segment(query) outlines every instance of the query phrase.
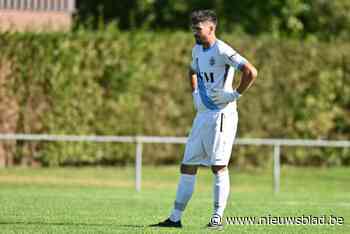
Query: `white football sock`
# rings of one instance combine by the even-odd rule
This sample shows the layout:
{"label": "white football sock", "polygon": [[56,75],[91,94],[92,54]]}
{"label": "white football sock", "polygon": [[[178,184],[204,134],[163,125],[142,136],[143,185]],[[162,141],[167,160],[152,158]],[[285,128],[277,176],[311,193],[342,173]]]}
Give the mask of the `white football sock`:
{"label": "white football sock", "polygon": [[184,210],[193,193],[195,183],[196,175],[185,174],[181,174],[179,182],[177,189],[175,204],[170,216],[170,220],[174,222],[181,220],[181,217]]}
{"label": "white football sock", "polygon": [[213,190],[214,190],[214,214],[220,215],[220,217],[223,217],[224,210],[226,206],[227,201],[229,194],[230,188],[230,184],[228,168],[223,171],[219,172],[216,174],[214,176]]}

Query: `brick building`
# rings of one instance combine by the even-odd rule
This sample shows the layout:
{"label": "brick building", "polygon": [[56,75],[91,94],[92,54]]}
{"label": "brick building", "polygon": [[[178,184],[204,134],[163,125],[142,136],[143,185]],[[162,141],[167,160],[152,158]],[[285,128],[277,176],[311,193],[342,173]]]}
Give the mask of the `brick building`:
{"label": "brick building", "polygon": [[68,30],[72,24],[72,15],[75,10],[76,0],[0,0],[0,30],[5,31],[5,30],[16,31],[47,31]]}

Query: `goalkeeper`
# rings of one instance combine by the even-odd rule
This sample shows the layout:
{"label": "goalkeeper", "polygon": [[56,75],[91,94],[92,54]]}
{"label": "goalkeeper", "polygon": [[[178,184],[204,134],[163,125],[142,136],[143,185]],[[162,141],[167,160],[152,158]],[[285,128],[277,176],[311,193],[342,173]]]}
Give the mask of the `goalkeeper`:
{"label": "goalkeeper", "polygon": [[[238,53],[230,46],[224,42],[216,38],[215,33],[217,22],[216,14],[210,10],[195,11],[191,14],[192,28],[196,43],[192,50],[192,62],[189,71],[194,105],[197,111],[189,137],[186,146],[183,160],[181,166],[181,174],[178,185],[174,207],[168,219],[152,226],[167,227],[182,227],[181,218],[186,206],[192,195],[194,188],[198,166],[201,165],[210,166],[214,175],[213,188],[213,213],[207,228],[220,229],[223,227],[222,220],[228,197],[230,188],[228,165],[230,159],[232,148],[236,133],[238,120],[238,115],[236,107],[236,102],[251,85],[257,77],[257,71],[254,66]],[[240,83],[236,90],[232,88],[235,70],[242,71]]]}

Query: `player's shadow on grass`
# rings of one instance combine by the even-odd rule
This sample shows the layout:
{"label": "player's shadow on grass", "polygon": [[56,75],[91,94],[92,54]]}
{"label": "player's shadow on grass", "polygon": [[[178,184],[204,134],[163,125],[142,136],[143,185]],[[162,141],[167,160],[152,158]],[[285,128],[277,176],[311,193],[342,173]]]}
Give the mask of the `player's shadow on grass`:
{"label": "player's shadow on grass", "polygon": [[129,228],[144,228],[148,226],[146,225],[136,225],[120,224],[114,223],[102,224],[84,223],[64,222],[24,222],[18,221],[8,222],[0,221],[0,225],[15,225],[13,224],[22,225],[35,225],[62,226],[94,226],[98,227],[105,226],[111,226]]}

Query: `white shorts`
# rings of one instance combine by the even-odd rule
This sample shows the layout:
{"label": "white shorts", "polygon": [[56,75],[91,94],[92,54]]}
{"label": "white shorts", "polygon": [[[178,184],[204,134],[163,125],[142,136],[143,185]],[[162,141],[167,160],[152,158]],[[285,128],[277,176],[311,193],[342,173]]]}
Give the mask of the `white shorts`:
{"label": "white shorts", "polygon": [[220,112],[211,112],[197,113],[197,114],[193,122],[192,129],[187,142],[183,159],[182,164],[191,165],[203,165],[207,166],[216,165],[228,165],[231,156],[232,148],[236,133],[238,121],[238,114],[236,109],[230,111]]}

